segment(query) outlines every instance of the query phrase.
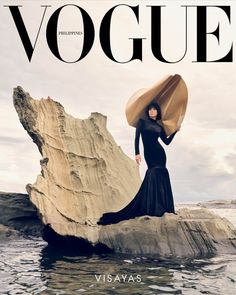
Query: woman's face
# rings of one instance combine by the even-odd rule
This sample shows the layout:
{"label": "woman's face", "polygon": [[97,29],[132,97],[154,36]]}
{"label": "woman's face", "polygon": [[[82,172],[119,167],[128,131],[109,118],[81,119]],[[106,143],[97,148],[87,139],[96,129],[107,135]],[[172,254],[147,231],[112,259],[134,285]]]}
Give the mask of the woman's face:
{"label": "woman's face", "polygon": [[156,108],[153,107],[148,110],[149,117],[157,117],[158,112]]}

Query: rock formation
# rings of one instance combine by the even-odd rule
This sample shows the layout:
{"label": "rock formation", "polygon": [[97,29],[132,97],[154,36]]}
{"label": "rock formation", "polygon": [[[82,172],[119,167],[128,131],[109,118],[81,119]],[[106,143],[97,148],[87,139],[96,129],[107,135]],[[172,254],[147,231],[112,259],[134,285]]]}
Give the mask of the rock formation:
{"label": "rock formation", "polygon": [[21,238],[22,236],[22,234],[18,231],[4,225],[0,224],[0,243],[5,242],[11,240],[18,239],[16,238]]}
{"label": "rock formation", "polygon": [[232,224],[226,219],[222,218],[206,209],[202,209],[190,210],[185,208],[177,211],[178,215],[166,213],[161,217],[156,217],[144,216],[124,221],[119,224],[107,225],[100,230],[99,241],[115,251],[116,252],[140,254],[157,254],[163,257],[178,258],[185,258],[202,257],[212,255],[219,253],[236,253],[236,230]]}
{"label": "rock formation", "polygon": [[38,147],[42,157],[41,164],[42,170],[35,183],[27,186],[31,201],[35,204],[45,225],[44,232],[44,239],[57,246],[70,246],[74,249],[78,248],[108,250],[124,253],[147,254],[156,254],[162,257],[199,257],[221,253],[236,253],[236,230],[228,220],[220,217],[206,209],[191,210],[187,209],[181,209],[177,211],[178,215],[167,213],[162,217],[156,217],[144,216],[111,225],[99,226],[95,223],[103,213],[109,211],[116,211],[124,207],[134,196],[138,190],[141,182],[136,163],[124,154],[106,128],[106,117],[98,113],[91,113],[90,117],[84,120],[75,118],[65,113],[64,109],[61,104],[50,99],[33,100],[20,86],[14,89],[14,105],[19,116],[20,121]]}
{"label": "rock formation", "polygon": [[41,173],[33,185],[26,185],[31,200],[38,209],[44,224],[50,224],[53,230],[62,235],[70,235],[83,238],[93,242],[97,242],[97,221],[102,214],[110,210],[118,210],[128,203],[138,190],[141,181],[137,164],[126,155],[122,151],[106,128],[106,116],[96,112],[92,113],[89,118],[81,120],[68,115],[61,104],[49,98],[38,100],[34,99],[20,87],[16,87],[13,94],[14,104],[21,123],[36,144],[42,156],[41,163]]}
{"label": "rock formation", "polygon": [[198,203],[197,206],[205,208],[228,208],[235,209],[236,207],[236,200],[210,200],[212,201],[200,202]]}
{"label": "rock formation", "polygon": [[[18,231],[18,235],[22,234],[40,237],[43,226],[37,214],[37,209],[31,203],[27,194],[22,194],[12,193],[0,192],[0,223],[2,231],[9,233],[11,232],[14,233]],[[6,231],[7,227],[9,229]]]}

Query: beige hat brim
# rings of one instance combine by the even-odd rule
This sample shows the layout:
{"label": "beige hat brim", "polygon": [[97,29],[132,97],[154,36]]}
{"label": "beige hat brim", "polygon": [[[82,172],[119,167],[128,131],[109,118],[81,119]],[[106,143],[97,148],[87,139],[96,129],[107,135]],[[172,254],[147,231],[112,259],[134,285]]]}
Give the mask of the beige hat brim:
{"label": "beige hat brim", "polygon": [[145,110],[147,106],[152,102],[156,102],[160,105],[162,113],[162,122],[166,135],[168,136],[174,132],[180,127],[185,115],[187,105],[188,93],[187,87],[184,81],[180,75],[176,74],[177,75],[170,75],[166,76],[162,79],[149,88],[144,88],[137,91],[131,96],[126,105],[125,111],[127,120],[129,125],[135,127],[140,117],[146,118]]}

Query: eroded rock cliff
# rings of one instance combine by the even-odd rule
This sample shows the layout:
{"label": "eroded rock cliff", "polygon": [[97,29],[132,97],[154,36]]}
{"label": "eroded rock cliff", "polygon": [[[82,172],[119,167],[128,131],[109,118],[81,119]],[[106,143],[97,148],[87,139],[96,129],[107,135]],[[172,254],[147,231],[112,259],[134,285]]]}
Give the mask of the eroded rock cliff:
{"label": "eroded rock cliff", "polygon": [[137,164],[126,155],[116,143],[106,127],[107,117],[94,111],[88,119],[78,119],[67,114],[61,104],[49,98],[37,100],[33,98],[20,87],[16,87],[13,94],[14,105],[23,126],[36,144],[42,156],[41,165],[41,173],[34,184],[26,186],[31,200],[36,205],[41,215],[44,224],[49,224],[58,234],[75,236],[84,238],[92,242],[97,242],[98,234],[96,222],[103,213],[112,210],[116,211],[128,203],[137,191],[141,181]]}

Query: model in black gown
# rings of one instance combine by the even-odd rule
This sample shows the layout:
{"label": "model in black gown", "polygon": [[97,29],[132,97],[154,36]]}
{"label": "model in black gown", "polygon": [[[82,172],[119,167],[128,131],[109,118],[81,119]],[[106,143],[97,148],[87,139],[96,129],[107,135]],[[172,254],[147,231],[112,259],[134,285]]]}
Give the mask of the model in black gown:
{"label": "model in black gown", "polygon": [[132,218],[145,215],[156,216],[161,216],[166,212],[175,214],[174,204],[172,192],[169,175],[166,165],[166,155],[164,149],[158,140],[159,136],[166,145],[169,145],[177,132],[177,130],[167,138],[163,128],[157,121],[149,117],[146,119],[140,118],[136,127],[135,140],[135,154],[139,155],[139,145],[140,135],[141,133],[144,149],[144,157],[148,167],[145,176],[137,194],[129,204],[118,212],[111,212],[103,214],[98,223],[103,225],[115,223]]}

